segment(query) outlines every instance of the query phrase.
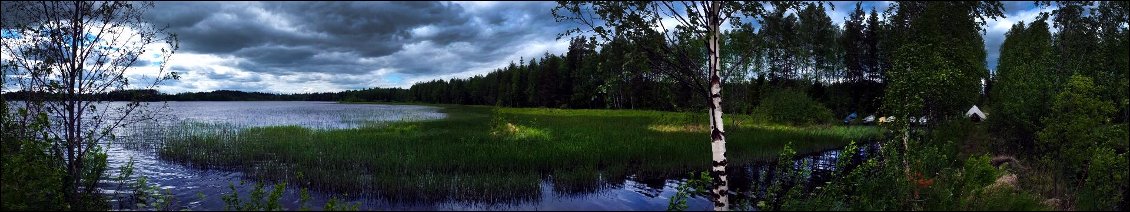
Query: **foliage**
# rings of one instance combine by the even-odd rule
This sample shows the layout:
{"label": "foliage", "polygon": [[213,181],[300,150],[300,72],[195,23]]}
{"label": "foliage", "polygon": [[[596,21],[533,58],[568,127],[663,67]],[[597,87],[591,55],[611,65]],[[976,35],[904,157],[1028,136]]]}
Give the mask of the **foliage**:
{"label": "foliage", "polygon": [[1112,103],[1101,100],[1096,92],[1098,90],[1089,77],[1073,75],[1063,91],[1055,95],[1052,105],[1052,113],[1042,121],[1047,127],[1038,133],[1040,141],[1040,152],[1047,154],[1052,154],[1057,158],[1061,158],[1060,163],[1064,165],[1065,173],[1069,178],[1070,182],[1078,182],[1083,179],[1075,175],[1085,172],[1085,166],[1077,166],[1085,163],[1090,157],[1090,147],[1113,147],[1116,140],[1108,140],[1102,137],[1099,130],[1109,123],[1109,116],[1115,111]]}
{"label": "foliage", "polygon": [[[1097,6],[1092,2],[1063,1],[1054,3],[1059,6],[1051,13],[1055,15],[1052,22],[1058,31],[1053,37],[1055,61],[1055,75],[1059,85],[1065,84],[1069,77],[1074,74],[1090,77],[1097,86],[1100,99],[1114,103],[1121,116],[1115,121],[1124,123],[1127,118],[1126,102],[1130,95],[1126,90],[1127,80],[1130,67],[1127,57],[1130,53],[1127,47],[1130,46],[1130,39],[1126,38],[1129,32],[1126,24],[1130,18],[1126,11],[1128,4],[1120,2],[1099,2]],[[1043,4],[1051,5],[1049,1]]]}
{"label": "foliage", "polygon": [[680,183],[676,188],[676,193],[670,198],[667,209],[669,211],[683,211],[687,209],[687,200],[693,196],[704,196],[709,194],[709,184],[712,180],[711,176],[706,172],[700,172],[696,175],[693,173],[687,173],[691,177]]}
{"label": "foliage", "polygon": [[900,117],[926,115],[932,120],[939,120],[960,114],[978,101],[982,91],[981,80],[988,78],[988,71],[985,67],[985,56],[983,40],[979,32],[984,24],[984,19],[1002,16],[1002,5],[998,2],[899,2],[897,13],[892,18],[892,32],[898,47],[892,56],[892,68],[886,72],[889,79],[888,89],[884,99],[884,109]]}
{"label": "foliage", "polygon": [[[134,191],[133,195],[136,201],[133,206],[135,210],[161,210],[166,211],[170,210],[174,200],[171,191],[157,187],[148,183],[148,178],[144,176],[139,176],[134,185]],[[166,193],[162,193],[163,190]]]}
{"label": "foliage", "polygon": [[[283,192],[285,191],[286,184],[285,182],[275,184],[268,197],[263,195],[268,195],[264,189],[264,184],[261,182],[256,182],[254,189],[249,194],[248,200],[242,200],[239,196],[239,192],[233,183],[229,183],[229,187],[233,193],[221,196],[225,203],[225,210],[244,211],[277,211],[286,210],[279,203]],[[245,183],[241,180],[240,184],[241,186]]]}
{"label": "foliage", "polygon": [[[881,149],[857,164],[852,157],[841,158],[835,164],[829,181],[815,184],[808,180],[811,171],[791,167],[805,167],[804,161],[788,160],[791,152],[783,151],[781,157],[784,162],[777,167],[785,167],[771,186],[766,201],[761,204],[761,210],[1043,210],[1048,209],[1040,202],[1040,198],[1000,180],[1006,173],[993,166],[988,155],[977,155],[951,164],[956,153],[951,147],[953,142],[944,142],[942,137],[929,136],[920,141],[911,141],[911,151],[904,156],[915,162],[911,167],[912,176],[905,176],[900,162],[903,155],[891,149]],[[845,147],[840,155],[848,156],[857,154],[861,150],[853,143]],[[880,146],[900,145],[893,141],[881,141]]]}
{"label": "foliage", "polygon": [[[30,115],[26,108],[8,109],[10,102],[2,101],[2,111],[3,141],[1,160],[2,164],[3,194],[2,208],[16,210],[70,210],[81,209],[96,210],[105,209],[109,207],[104,197],[96,192],[96,184],[101,178],[106,165],[106,154],[98,147],[81,156],[89,159],[84,162],[85,168],[78,173],[79,179],[70,178],[68,170],[59,157],[51,154],[51,146],[58,138],[43,136],[51,123],[45,113]],[[71,180],[83,183],[77,187],[82,191],[70,190]]]}
{"label": "foliage", "polygon": [[990,190],[980,193],[976,201],[968,203],[966,207],[972,210],[999,211],[1045,211],[1050,209],[1045,205],[1040,201],[1041,198],[1025,191],[1005,190]]}
{"label": "foliage", "polygon": [[[0,176],[3,180],[3,184],[0,188],[4,198],[0,198],[0,207],[4,210],[63,210],[68,208],[60,189],[63,185],[62,178],[65,173],[64,167],[47,152],[49,142],[27,139],[29,133],[41,133],[47,121],[46,115],[41,114],[28,125],[19,125],[9,109],[7,101],[0,101],[0,117],[0,123],[3,127],[0,153]],[[20,109],[17,113],[27,113],[27,111]]]}
{"label": "foliage", "polygon": [[[810,182],[811,170],[806,170],[798,167],[807,167],[806,161],[792,161],[793,153],[789,151],[782,151],[778,164],[778,173],[766,193],[766,199],[758,205],[761,210],[906,210],[910,208],[906,200],[911,194],[911,186],[903,174],[900,164],[894,163],[892,151],[882,151],[877,155],[868,156],[857,163],[852,161],[852,157],[842,158],[835,165],[829,181],[817,184]],[[860,151],[854,143],[845,147],[843,155],[854,155]]]}
{"label": "foliage", "polygon": [[838,77],[836,70],[840,67],[842,62],[839,58],[843,56],[843,52],[836,43],[840,33],[839,28],[835,26],[828,14],[823,4],[807,4],[802,7],[798,13],[797,31],[801,39],[801,54],[803,61],[801,64],[804,69],[813,71],[800,71],[804,79],[808,79],[815,82],[822,82],[832,78]]}
{"label": "foliage", "polygon": [[[844,175],[845,180],[842,184],[849,186],[846,190],[846,203],[857,202],[849,206],[854,210],[904,210],[910,208],[906,201],[912,194],[911,184],[904,174],[902,167],[897,163],[903,156],[898,154],[894,148],[880,149],[879,155],[868,159],[850,172]],[[881,145],[887,147],[896,147],[895,143],[888,142]]]}
{"label": "foliage", "polygon": [[[228,183],[232,193],[221,197],[225,203],[225,210],[246,211],[277,211],[288,210],[282,206],[280,202],[282,195],[286,188],[287,184],[285,181],[274,185],[268,196],[264,197],[267,193],[264,189],[264,184],[261,182],[256,182],[255,187],[250,193],[247,200],[242,200],[239,196],[240,191],[236,189],[234,183]],[[331,197],[323,207],[323,211],[358,211],[360,206],[360,202],[354,203],[340,203],[336,195]],[[303,187],[299,193],[300,198],[298,211],[308,211],[310,208],[306,205],[310,198],[307,188]],[[302,180],[304,175],[301,171],[297,175],[297,179]],[[241,180],[240,184],[243,185],[245,182]]]}
{"label": "foliage", "polygon": [[1053,75],[1057,81],[1056,85],[1065,85],[1072,74],[1077,74],[1094,79],[1105,76],[1098,75],[1102,63],[1098,61],[1106,58],[1100,55],[1099,41],[1095,21],[1084,12],[1095,2],[1066,2],[1058,2],[1059,6],[1052,14],[1054,15],[1053,24],[1058,30],[1054,37],[1055,70]]}
{"label": "foliage", "polygon": [[807,164],[796,165],[792,158],[797,153],[789,146],[792,144],[786,144],[780,153],[777,159],[775,182],[767,188],[765,200],[770,204],[761,203],[759,206],[768,206],[762,208],[766,209],[779,210],[783,207],[796,207],[785,200],[789,199],[799,199],[800,193],[806,182],[810,170],[804,169],[799,169],[796,167],[807,167]]}
{"label": "foliage", "polygon": [[1053,62],[1051,35],[1046,24],[1042,18],[1026,26],[1023,22],[1015,24],[1006,35],[1006,39],[1001,48],[1001,55],[999,59],[998,68],[991,92],[993,100],[994,117],[989,122],[1001,138],[1006,139],[1003,144],[997,145],[999,149],[1022,150],[1033,151],[1029,148],[1035,144],[1036,132],[1044,127],[1040,119],[1050,112],[1051,101],[1055,77],[1047,77],[1052,74]]}
{"label": "foliage", "polygon": [[805,93],[792,90],[781,90],[770,94],[763,99],[761,104],[754,109],[754,113],[773,122],[797,125],[824,124],[833,119],[831,111],[820,103],[808,97]]}
{"label": "foliage", "polygon": [[[959,195],[951,197],[958,203],[953,206],[940,205],[937,209],[966,210],[1046,210],[1046,206],[1041,203],[1039,198],[1025,191],[1019,190],[1015,187],[1015,176],[1000,170],[991,165],[989,155],[981,155],[968,158],[959,175],[944,176],[938,180],[953,180],[960,189],[951,191]],[[1011,176],[1003,176],[1007,174]]]}
{"label": "foliage", "polygon": [[1126,152],[1116,153],[1113,149],[1106,147],[1093,147],[1091,151],[1093,154],[1090,159],[1090,163],[1087,172],[1087,176],[1079,193],[1077,209],[1084,210],[1118,210],[1125,209],[1127,202],[1125,198],[1127,197],[1128,182],[1126,170],[1130,169],[1128,165]]}
{"label": "foliage", "polygon": [[358,211],[359,209],[360,203],[347,204],[343,204],[339,203],[339,200],[335,197],[331,197],[331,199],[324,205],[323,210],[326,211]]}
{"label": "foliage", "polygon": [[971,157],[965,161],[963,168],[964,173],[961,176],[961,182],[962,190],[968,193],[977,193],[982,188],[994,182],[1001,174],[991,164],[988,155],[981,155],[979,156]]}
{"label": "foliage", "polygon": [[846,53],[843,57],[844,68],[846,69],[843,75],[848,81],[856,82],[865,80],[871,70],[868,66],[868,52],[873,51],[867,43],[866,31],[872,26],[868,26],[864,23],[866,15],[861,7],[862,2],[856,4],[855,9],[849,14],[849,19],[844,22],[844,31],[841,37],[840,44]]}
{"label": "foliage", "polygon": [[844,101],[824,101],[834,109],[837,115],[845,115],[855,112],[871,114],[875,113],[881,104],[880,98],[883,94],[885,87],[883,83],[885,76],[883,67],[889,62],[881,59],[883,50],[879,44],[881,33],[883,27],[878,20],[878,15],[873,8],[870,15],[865,14],[861,7],[861,3],[858,2],[843,25],[844,29],[839,41],[839,45],[843,52],[842,58],[843,72],[834,74],[833,77],[843,77],[845,82],[834,84],[828,87],[836,87],[840,89],[828,89],[836,92],[828,97],[848,98]]}

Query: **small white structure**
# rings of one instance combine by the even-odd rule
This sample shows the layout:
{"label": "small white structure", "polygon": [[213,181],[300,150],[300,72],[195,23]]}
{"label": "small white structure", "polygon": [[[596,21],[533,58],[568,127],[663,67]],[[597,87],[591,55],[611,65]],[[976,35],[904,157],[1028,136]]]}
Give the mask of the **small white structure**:
{"label": "small white structure", "polygon": [[874,122],[876,118],[875,117],[874,115],[870,115],[868,116],[863,119],[863,123],[870,123]]}
{"label": "small white structure", "polygon": [[988,117],[975,105],[965,113],[965,116],[969,118],[975,122],[979,122],[986,119]]}

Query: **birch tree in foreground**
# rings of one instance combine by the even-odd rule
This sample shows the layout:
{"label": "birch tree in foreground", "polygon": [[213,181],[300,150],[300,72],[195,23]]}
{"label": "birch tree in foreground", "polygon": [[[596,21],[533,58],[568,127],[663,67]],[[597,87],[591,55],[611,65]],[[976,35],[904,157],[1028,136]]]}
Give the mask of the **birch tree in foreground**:
{"label": "birch tree in foreground", "polygon": [[[24,100],[20,115],[10,117],[25,125],[19,129],[3,129],[8,130],[27,130],[32,128],[27,124],[37,117],[48,117],[49,125],[41,132],[20,133],[21,140],[47,143],[49,152],[65,172],[59,192],[70,209],[95,209],[99,195],[96,188],[106,167],[106,156],[98,145],[112,140],[115,129],[139,120],[137,113],[145,108],[137,101],[121,104],[104,102],[106,94],[134,89],[152,89],[163,80],[175,79],[176,75],[164,71],[169,58],[178,47],[176,37],[144,21],[144,13],[154,5],[150,2],[123,2],[68,1],[64,2],[4,2],[2,9],[2,66],[5,91],[19,91],[14,97]],[[131,86],[131,79],[141,81],[139,86]]]}
{"label": "birch tree in foreground", "polygon": [[[751,26],[750,20],[761,16],[765,11],[761,2],[723,2],[711,1],[693,2],[689,1],[673,2],[664,1],[658,2],[645,1],[633,2],[605,1],[560,1],[553,13],[557,21],[572,21],[582,26],[566,31],[562,36],[587,34],[606,42],[615,39],[627,39],[635,43],[635,47],[644,54],[653,70],[672,78],[698,93],[706,95],[708,101],[712,158],[712,200],[716,210],[729,210],[729,191],[726,171],[727,163],[722,106],[722,72],[731,70],[722,70],[719,42],[723,24],[728,23],[735,28]],[[790,2],[773,2],[773,8],[794,8],[800,3]],[[705,52],[683,45],[690,42],[705,42]],[[753,55],[741,53],[736,64],[743,64]],[[700,62],[703,57],[708,58],[705,66]],[[745,67],[740,65],[727,65],[732,68]]]}

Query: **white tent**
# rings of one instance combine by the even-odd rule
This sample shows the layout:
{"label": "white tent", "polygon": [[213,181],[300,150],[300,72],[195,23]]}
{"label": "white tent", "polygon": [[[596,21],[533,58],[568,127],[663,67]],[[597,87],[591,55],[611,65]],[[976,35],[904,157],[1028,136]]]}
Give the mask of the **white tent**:
{"label": "white tent", "polygon": [[876,118],[875,117],[874,115],[870,115],[866,117],[863,120],[864,123],[870,123],[874,122]]}
{"label": "white tent", "polygon": [[975,104],[973,107],[968,110],[965,114],[965,116],[970,118],[974,120],[975,121],[980,121],[986,119],[987,117]]}

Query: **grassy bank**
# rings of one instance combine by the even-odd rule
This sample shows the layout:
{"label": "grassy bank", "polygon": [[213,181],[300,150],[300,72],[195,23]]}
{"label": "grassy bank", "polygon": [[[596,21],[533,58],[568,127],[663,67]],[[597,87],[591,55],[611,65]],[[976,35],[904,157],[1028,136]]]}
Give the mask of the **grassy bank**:
{"label": "grassy bank", "polygon": [[[485,107],[479,106],[442,106],[447,119],[413,122],[374,123],[357,129],[315,130],[294,126],[265,127],[236,130],[231,126],[204,124],[189,124],[174,133],[159,154],[164,158],[199,166],[236,169],[262,178],[296,180],[295,173],[304,173],[303,182],[315,187],[347,192],[360,191],[372,192],[392,199],[417,200],[440,200],[449,198],[480,201],[514,201],[537,195],[539,180],[550,179],[559,192],[590,192],[607,183],[618,183],[629,177],[644,179],[661,179],[709,169],[710,155],[706,114],[624,110],[577,110]],[[799,127],[761,123],[749,116],[727,115],[726,125],[729,160],[738,164],[774,158],[787,142],[803,153],[838,147],[851,141],[877,136],[880,130],[875,127],[816,126]]]}

